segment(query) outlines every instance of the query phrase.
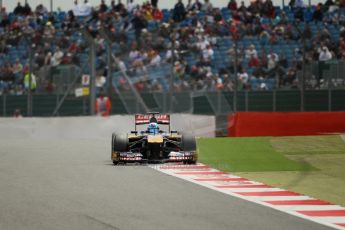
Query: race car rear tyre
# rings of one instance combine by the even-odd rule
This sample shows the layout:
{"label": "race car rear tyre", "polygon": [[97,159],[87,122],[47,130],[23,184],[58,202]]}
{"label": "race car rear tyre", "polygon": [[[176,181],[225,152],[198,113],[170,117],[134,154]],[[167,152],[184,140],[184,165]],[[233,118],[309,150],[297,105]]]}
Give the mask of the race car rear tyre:
{"label": "race car rear tyre", "polygon": [[182,140],[181,147],[183,151],[196,151],[196,140],[194,136],[189,134],[183,134],[182,136]]}

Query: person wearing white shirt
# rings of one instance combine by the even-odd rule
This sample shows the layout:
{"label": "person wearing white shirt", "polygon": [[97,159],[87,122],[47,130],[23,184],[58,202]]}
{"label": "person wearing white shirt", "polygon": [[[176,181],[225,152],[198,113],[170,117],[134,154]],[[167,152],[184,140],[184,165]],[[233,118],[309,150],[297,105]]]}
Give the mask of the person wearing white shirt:
{"label": "person wearing white shirt", "polygon": [[87,16],[91,15],[92,9],[92,5],[91,7],[90,3],[88,3],[88,0],[85,0],[83,5],[79,6],[80,17],[81,16]]}
{"label": "person wearing white shirt", "polygon": [[133,12],[136,7],[136,4],[132,1],[134,0],[130,0],[127,5],[127,8],[128,12]]}
{"label": "person wearing white shirt", "polygon": [[208,46],[203,50],[203,58],[207,61],[211,61],[213,59],[214,53],[214,52],[211,46],[210,45],[206,45]]}
{"label": "person wearing white shirt", "polygon": [[257,52],[254,45],[253,44],[248,47],[250,48],[245,51],[245,55],[246,59],[247,59],[249,60],[252,56],[253,54],[255,58],[256,56],[257,58]]}
{"label": "person wearing white shirt", "polygon": [[324,48],[323,46],[319,55],[319,61],[327,61],[332,59],[332,55],[331,53],[325,45]]}
{"label": "person wearing white shirt", "polygon": [[249,77],[248,73],[244,70],[240,73],[238,73],[238,80],[239,80],[245,85],[248,83]]}
{"label": "person wearing white shirt", "polygon": [[130,51],[129,56],[130,60],[133,61],[138,57],[140,53],[139,52],[139,51],[135,49],[135,50]]}
{"label": "person wearing white shirt", "polygon": [[150,64],[150,65],[157,66],[161,63],[161,59],[160,55],[156,52],[154,57],[151,59]]}
{"label": "person wearing white shirt", "polygon": [[64,55],[64,53],[59,49],[61,48],[57,48],[52,58],[52,65],[55,66],[59,65],[61,62]]}
{"label": "person wearing white shirt", "polygon": [[80,7],[77,0],[75,0],[74,3],[73,14],[76,16],[80,16],[81,12],[80,14]]}
{"label": "person wearing white shirt", "polygon": [[[168,62],[172,57],[172,50],[170,49],[168,50],[167,51],[165,57],[165,58]],[[178,59],[179,59],[179,56],[177,50],[174,51],[175,55],[175,58]]]}
{"label": "person wearing white shirt", "polygon": [[279,58],[277,54],[272,52],[271,53],[267,55],[267,66],[268,70],[274,69],[276,66],[279,60]]}
{"label": "person wearing white shirt", "polygon": [[209,11],[213,9],[213,7],[211,3],[210,4],[209,0],[204,0],[204,4],[203,4],[201,9],[204,11]]}
{"label": "person wearing white shirt", "polygon": [[122,60],[118,59],[118,63],[117,61],[119,69],[124,72],[127,71],[127,68],[125,64]]}
{"label": "person wearing white shirt", "polygon": [[206,39],[208,38],[202,37],[204,38],[200,38],[200,40],[197,44],[197,48],[200,50],[203,50],[207,48],[207,46],[211,45],[210,44],[208,40]]}

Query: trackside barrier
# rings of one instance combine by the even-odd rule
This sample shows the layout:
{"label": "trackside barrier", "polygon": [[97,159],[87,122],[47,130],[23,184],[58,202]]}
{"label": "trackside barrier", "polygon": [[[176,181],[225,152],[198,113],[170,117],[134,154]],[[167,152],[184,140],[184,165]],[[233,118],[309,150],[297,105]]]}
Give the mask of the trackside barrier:
{"label": "trackside barrier", "polygon": [[[40,118],[0,118],[0,140],[30,138],[28,139],[43,140],[76,140],[100,140],[108,143],[112,133],[127,133],[135,129],[135,121],[133,115],[127,115],[123,116],[119,115],[104,117],[93,116],[68,117]],[[171,114],[171,126],[172,130],[190,133],[198,137],[215,137],[215,116],[205,116],[185,114]],[[144,125],[138,128],[138,130],[143,130],[148,127]],[[168,128],[161,125],[161,129],[166,131]]]}
{"label": "trackside barrier", "polygon": [[228,115],[228,135],[234,137],[266,136],[287,136],[310,135],[314,135],[338,133],[345,133],[345,112],[287,112],[283,113],[279,112],[239,112]]}

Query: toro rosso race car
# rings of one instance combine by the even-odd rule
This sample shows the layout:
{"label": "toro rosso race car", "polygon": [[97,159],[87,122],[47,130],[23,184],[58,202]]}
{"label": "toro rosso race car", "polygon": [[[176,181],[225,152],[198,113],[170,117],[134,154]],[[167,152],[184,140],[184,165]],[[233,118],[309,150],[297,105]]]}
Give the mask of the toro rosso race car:
{"label": "toro rosso race car", "polygon": [[[128,134],[121,134],[113,133],[111,146],[112,150],[111,158],[114,165],[121,163],[154,163],[177,162],[182,162],[186,164],[195,164],[197,160],[196,143],[195,137],[191,135],[185,134],[175,131],[171,131],[170,122],[170,115],[154,113],[150,113],[146,115],[135,115],[135,130]],[[168,130],[164,132],[158,125],[167,126]],[[139,132],[138,127],[144,125],[147,127]]]}

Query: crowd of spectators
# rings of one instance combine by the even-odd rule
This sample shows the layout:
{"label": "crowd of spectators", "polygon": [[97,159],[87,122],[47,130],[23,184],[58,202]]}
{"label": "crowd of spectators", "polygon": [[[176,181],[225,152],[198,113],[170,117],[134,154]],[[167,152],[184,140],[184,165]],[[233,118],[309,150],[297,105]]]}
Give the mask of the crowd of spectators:
{"label": "crowd of spectators", "polygon": [[[111,82],[122,90],[129,90],[123,71],[132,79],[136,88],[140,91],[164,91],[170,74],[173,74],[174,91],[195,90],[204,91],[233,90],[236,81],[239,89],[254,89],[265,90],[276,87],[298,88],[297,72],[302,69],[303,52],[305,48],[305,62],[325,61],[345,58],[345,0],[328,0],[313,7],[305,5],[304,0],[291,0],[288,6],[282,9],[274,6],[271,0],[254,0],[247,6],[242,2],[230,0],[227,6],[221,9],[213,7],[211,0],[191,0],[185,5],[182,0],[177,0],[175,7],[170,10],[160,10],[158,0],[148,1],[140,5],[131,0],[126,5],[119,0],[112,0],[109,5],[105,0],[100,0],[99,6],[91,6],[87,1],[75,0],[73,9],[67,12],[49,12],[42,3],[33,10],[27,3],[23,6],[19,3],[12,13],[3,8],[0,13],[0,93],[22,94],[29,89],[24,80],[31,70],[39,91],[53,91],[55,86],[51,74],[53,67],[72,64],[81,67],[82,71],[89,73],[85,60],[89,46],[81,31],[86,29],[93,37],[96,45],[98,86],[103,88],[108,69],[106,62],[106,42],[99,32],[104,27],[113,42],[113,53],[116,57],[115,65],[111,68],[117,73],[115,80]],[[290,56],[278,50],[285,44],[298,44]],[[253,80],[271,80],[272,85],[263,82],[254,87]],[[32,50],[32,65],[30,69],[28,50]]]}

